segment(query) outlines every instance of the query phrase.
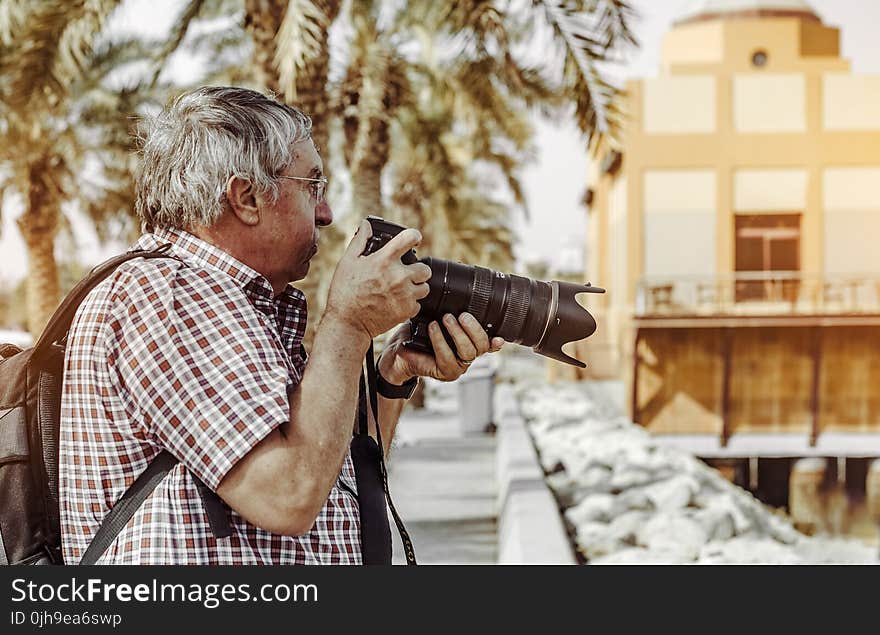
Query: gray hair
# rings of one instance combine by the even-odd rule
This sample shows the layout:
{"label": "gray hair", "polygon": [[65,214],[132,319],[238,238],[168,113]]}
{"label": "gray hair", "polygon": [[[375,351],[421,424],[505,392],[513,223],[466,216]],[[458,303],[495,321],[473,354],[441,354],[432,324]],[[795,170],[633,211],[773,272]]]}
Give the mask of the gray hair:
{"label": "gray hair", "polygon": [[258,194],[278,197],[277,176],[292,163],[291,145],[310,137],[312,120],[299,110],[252,90],[235,87],[202,87],[180,95],[156,117],[144,120],[141,130],[142,159],[136,179],[136,212],[146,231],[164,227],[187,229],[197,225],[211,226],[222,214],[227,180],[233,175],[252,182]]}

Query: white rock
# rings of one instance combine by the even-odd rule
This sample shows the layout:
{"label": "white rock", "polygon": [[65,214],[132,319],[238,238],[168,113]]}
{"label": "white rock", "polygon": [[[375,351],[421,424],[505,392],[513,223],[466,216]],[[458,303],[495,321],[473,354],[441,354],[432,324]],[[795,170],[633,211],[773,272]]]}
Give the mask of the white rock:
{"label": "white rock", "polygon": [[699,483],[691,475],[681,475],[656,483],[644,488],[645,494],[658,510],[671,511],[686,507],[690,502],[693,495],[699,491]]}
{"label": "white rock", "polygon": [[690,518],[679,515],[667,513],[659,513],[646,522],[636,533],[637,545],[656,551],[680,551],[688,556],[691,561],[697,558],[703,545],[707,542],[708,536],[701,524]]}
{"label": "white rock", "polygon": [[611,483],[612,477],[612,472],[609,468],[597,465],[593,465],[573,478],[576,484],[583,488],[591,488],[596,489],[601,487],[603,488],[607,485],[609,489],[614,485]]}
{"label": "white rock", "polygon": [[[799,535],[788,518],[769,509],[748,492],[733,485],[693,456],[659,443],[645,429],[629,422],[609,395],[609,389],[594,382],[548,385],[537,382],[531,374],[529,387],[516,386],[514,391],[544,467],[548,472],[562,465],[565,470],[546,477],[575,528],[577,547],[593,563],[675,563],[691,561],[695,555],[699,563],[877,563],[877,549],[853,540],[833,540]],[[640,548],[635,541],[651,547]]]}
{"label": "white rock", "polygon": [[732,514],[728,511],[718,508],[712,508],[698,510],[693,514],[692,518],[702,526],[709,540],[727,540],[733,537],[736,533],[736,525]]}
{"label": "white rock", "polygon": [[620,542],[635,544],[638,531],[652,516],[651,512],[639,510],[633,510],[622,513],[611,521],[608,526],[608,534]]}
{"label": "white rock", "polygon": [[609,533],[609,525],[603,523],[589,522],[584,522],[577,527],[576,532],[576,539],[578,548],[584,556],[588,559],[599,557],[617,551],[626,546]]}
{"label": "white rock", "polygon": [[706,510],[716,514],[727,514],[733,522],[733,527],[734,535],[742,534],[752,529],[753,523],[750,517],[737,503],[735,497],[728,493],[723,493],[707,499],[700,500]]}
{"label": "white rock", "polygon": [[572,487],[574,483],[572,479],[568,473],[564,471],[561,471],[550,474],[545,477],[545,480],[550,488],[554,490],[566,490]]}
{"label": "white rock", "polygon": [[626,490],[633,487],[636,487],[652,483],[656,480],[654,473],[638,468],[629,468],[619,469],[615,468],[614,473],[610,480],[609,484],[611,488],[619,490]]}
{"label": "white rock", "polygon": [[567,520],[573,525],[577,526],[587,522],[598,521],[607,521],[609,518],[609,514],[615,502],[615,497],[609,494],[594,494],[588,496],[575,506],[566,510],[564,514]]}
{"label": "white rock", "polygon": [[614,518],[628,511],[635,510],[647,511],[649,512],[654,510],[654,505],[645,493],[643,488],[632,488],[614,497],[614,504],[610,512],[610,516]]}

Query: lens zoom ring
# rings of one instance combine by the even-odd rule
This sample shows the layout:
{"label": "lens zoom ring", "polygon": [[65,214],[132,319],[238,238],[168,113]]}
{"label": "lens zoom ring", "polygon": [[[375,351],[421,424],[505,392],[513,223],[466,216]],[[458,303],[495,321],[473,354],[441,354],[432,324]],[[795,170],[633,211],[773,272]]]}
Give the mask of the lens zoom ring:
{"label": "lens zoom ring", "polygon": [[473,288],[467,309],[467,312],[474,316],[483,326],[485,321],[492,290],[492,271],[483,267],[475,266],[475,272]]}
{"label": "lens zoom ring", "polygon": [[498,332],[499,336],[510,342],[517,342],[521,340],[521,332],[527,316],[529,307],[529,280],[516,276],[510,276],[510,298]]}

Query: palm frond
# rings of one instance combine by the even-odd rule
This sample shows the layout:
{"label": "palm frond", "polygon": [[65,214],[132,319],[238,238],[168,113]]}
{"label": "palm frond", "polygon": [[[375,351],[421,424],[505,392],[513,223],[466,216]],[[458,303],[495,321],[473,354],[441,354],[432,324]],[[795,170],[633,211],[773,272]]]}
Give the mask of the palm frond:
{"label": "palm frond", "polygon": [[[83,75],[91,50],[91,43],[105,20],[120,0],[81,0],[77,2],[47,1],[27,4],[27,9],[18,8],[4,16],[8,21],[2,29],[4,41],[9,41],[10,51],[0,62],[0,73],[4,78],[2,85],[3,97],[11,108],[26,111],[32,100],[48,101],[48,106],[57,105],[63,97],[66,87]],[[10,27],[17,24],[20,29],[10,34]]]}
{"label": "palm frond", "polygon": [[152,57],[154,69],[151,81],[149,83],[149,87],[154,87],[157,83],[160,75],[171,55],[179,49],[193,21],[201,11],[205,0],[191,0],[173,25],[170,35]]}
{"label": "palm frond", "polygon": [[275,53],[274,62],[278,70],[279,85],[286,100],[293,102],[297,101],[297,80],[310,59],[321,57],[323,47],[328,46],[326,37],[329,21],[320,2],[313,2],[309,0],[292,0],[288,5],[275,40]]}
{"label": "palm frond", "polygon": [[588,3],[580,2],[573,3],[565,0],[532,0],[533,6],[540,9],[563,53],[564,65],[562,80],[562,90],[564,95],[575,102],[575,115],[578,126],[590,141],[594,135],[615,135],[620,125],[620,112],[616,105],[617,89],[604,78],[596,65],[609,60],[609,55],[618,47],[635,41],[627,22],[632,12],[627,2],[619,0],[594,0]]}

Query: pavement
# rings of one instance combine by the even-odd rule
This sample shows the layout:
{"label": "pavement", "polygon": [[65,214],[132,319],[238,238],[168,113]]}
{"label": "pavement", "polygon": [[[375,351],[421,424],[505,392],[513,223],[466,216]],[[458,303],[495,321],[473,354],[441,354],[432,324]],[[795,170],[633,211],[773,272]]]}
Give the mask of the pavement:
{"label": "pavement", "polygon": [[[481,432],[465,433],[459,419],[457,400],[447,401],[431,409],[415,410],[408,407],[401,416],[388,462],[389,488],[394,504],[411,537],[419,564],[495,564],[498,559],[496,456],[496,437]],[[405,564],[402,546],[392,518],[393,564]]]}

